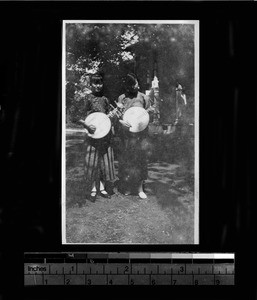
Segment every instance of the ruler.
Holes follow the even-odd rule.
[[[90,252],[86,253],[78,252],[68,252],[62,253],[48,252],[44,253],[40,252],[36,252],[30,253],[24,253],[24,286],[73,285],[81,285],[85,286],[96,285],[235,285],[234,270],[235,260],[234,253],[140,253],[142,252],[134,253],[114,252],[108,253]]]

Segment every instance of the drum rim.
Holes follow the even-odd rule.
[[[132,128],[129,129],[129,131],[135,133],[140,132],[144,130],[145,130],[146,127],[148,126],[149,122],[150,119],[149,114],[145,108],[138,106],[133,106],[129,108],[125,111],[125,112],[123,116],[123,120],[127,119],[126,118],[126,113],[130,111],[129,110],[131,111],[131,109],[136,110],[142,110],[143,113],[144,111],[144,115],[147,116],[148,121],[144,128],[144,129],[143,129],[139,131],[135,130],[133,130],[133,125]]]
[[[106,134],[102,135],[98,137],[99,136],[95,136],[95,133],[89,136],[92,137],[94,139],[100,139],[106,136],[109,132],[111,128],[111,121],[110,119],[105,113],[101,112],[92,112],[92,113],[88,115],[85,119],[85,121],[91,116],[94,114],[96,114],[100,115],[107,121],[108,125],[108,127],[106,123],[105,126],[107,128],[109,128],[108,131],[106,129]]]

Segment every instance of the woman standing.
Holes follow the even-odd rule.
[[[187,104],[186,96],[183,89],[181,84],[178,82],[177,81],[176,88],[176,117],[174,125],[177,125],[180,120],[180,124],[181,123],[184,111]]]
[[[119,180],[120,178],[122,192],[127,195],[134,190],[138,194],[141,199],[145,199],[147,197],[143,189],[143,183],[147,178],[147,154],[149,142],[148,139],[148,128],[142,131],[137,133],[130,132],[129,129],[131,126],[127,121],[120,120],[121,125],[120,135],[122,147],[119,162]],[[135,75],[130,73],[126,77],[124,81],[125,93],[119,96],[118,101],[123,107],[124,111],[125,111],[132,107],[141,107],[147,109],[150,107],[150,102],[147,96],[139,91],[138,81]]]
[[[109,101],[106,97],[102,95],[103,87],[103,78],[102,74],[98,73],[91,76],[90,81],[91,89],[92,93],[88,95],[80,101],[76,107],[75,117],[74,121],[83,125],[89,133],[85,140],[85,154],[84,175],[87,193],[86,191],[87,197],[91,202],[95,202],[97,194],[105,198],[110,198],[110,196],[105,189],[105,182],[112,182],[115,180],[114,157],[112,145],[112,133],[111,131],[104,137],[100,139],[94,139],[89,135],[94,133],[96,129],[93,125],[87,126],[84,119],[90,114],[96,112],[100,112],[108,114],[110,110]]]

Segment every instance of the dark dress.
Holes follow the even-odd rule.
[[[147,166],[147,154],[149,142],[148,133],[148,128],[138,133],[133,133],[125,129],[121,128],[120,133],[121,144],[121,148],[119,158],[119,171],[118,176],[121,182],[120,189],[125,190],[135,191],[141,181],[146,180],[148,175]],[[150,103],[149,99],[145,94],[138,92],[136,96],[132,98],[129,97],[124,94],[118,97],[118,102],[123,104],[125,108],[125,111],[131,107],[142,107],[146,109],[150,107]]]
[[[112,182],[115,180],[114,155],[112,145],[112,132],[110,131],[108,135],[100,139],[94,139],[88,136],[85,138],[84,147],[85,154],[84,167],[84,175],[87,192],[91,191],[92,186],[95,181],[98,188],[100,180],[105,182],[107,181]],[[102,112],[108,115],[109,109],[109,102],[107,98],[103,96],[102,97],[98,97],[92,94],[90,94],[83,99],[79,101],[73,114],[73,122],[76,122],[82,119],[84,120],[88,115],[94,112]]]

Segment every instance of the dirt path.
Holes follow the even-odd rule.
[[[146,182],[146,191],[148,198],[143,200],[136,196],[125,196],[121,194],[115,189],[115,195],[110,199],[106,199],[99,197],[94,204],[84,199],[83,180],[83,158],[78,146],[76,152],[76,166],[71,164],[67,169],[66,194],[66,233],[67,243],[124,243],[128,244],[132,243],[163,244],[184,244],[193,243],[194,231],[194,197],[190,181],[187,174],[181,175],[182,165],[171,164],[163,162],[157,162],[149,164],[149,178]]]

